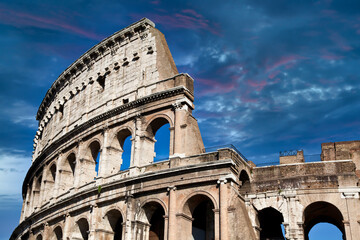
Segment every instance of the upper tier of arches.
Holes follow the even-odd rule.
[[[117,107],[129,105],[136,100],[178,85],[165,81],[179,74],[163,35],[149,19],[143,19],[137,22],[105,39],[85,53],[65,70],[53,84],[46,94],[40,106],[36,117],[39,122],[39,126],[34,139],[34,160],[57,139],[72,131],[81,125]]]

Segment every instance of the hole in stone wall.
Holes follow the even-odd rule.
[[[54,230],[52,239],[57,240],[62,240],[63,238],[62,230],[60,226],[59,226],[54,229]]]
[[[260,240],[265,240],[269,239],[278,240],[285,240],[281,226],[284,221],[282,213],[281,213],[277,210],[271,207],[268,207],[263,209],[259,211],[258,216],[258,217],[260,224],[261,231],[260,232]]]
[[[155,151],[156,155],[154,159],[154,162],[156,162],[167,159],[169,158],[170,140],[170,131],[169,129],[170,125],[171,124],[167,123],[166,124],[160,127],[156,132],[155,137],[156,141],[155,146]]]
[[[133,136],[129,135],[124,141],[123,143],[122,150],[123,150],[122,155],[122,163],[120,169],[121,170],[125,170],[129,168],[130,167],[131,155],[131,150],[132,144],[131,137]]]
[[[123,99],[123,104],[125,104],[129,103],[129,99],[127,98],[125,99]]]

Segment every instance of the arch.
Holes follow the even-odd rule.
[[[162,115],[158,115],[149,121],[149,122],[146,128],[146,137],[147,137],[144,141],[144,149],[146,149],[146,155],[150,157],[149,158],[146,162],[150,163],[154,162],[154,159],[159,160],[161,160],[165,158],[168,158],[171,153],[170,149],[172,145],[172,143],[170,129],[168,129],[163,133],[169,136],[167,136],[159,142],[157,142],[155,138],[156,134],[160,128],[167,124],[171,127],[172,125],[171,120],[167,115],[161,114]],[[157,146],[161,146],[162,149],[165,149],[167,145],[167,151],[161,157],[160,155],[156,156],[156,154],[155,150],[160,150],[155,148],[157,148]]]
[[[182,209],[184,216],[180,221],[180,228],[184,230],[185,239],[192,239],[196,240],[205,239],[215,239],[215,218],[214,211],[215,207],[214,200],[208,196],[210,194],[198,193],[194,193],[189,196],[184,204]]]
[[[147,204],[153,202],[155,202],[162,206],[163,210],[164,208],[165,214],[166,214],[168,210],[167,211],[167,207],[165,203],[163,203],[165,202],[157,198],[150,198],[146,200],[141,204],[141,208],[142,208]]]
[[[116,131],[112,138],[113,139],[109,148],[107,148],[108,152],[107,156],[107,161],[106,165],[109,166],[106,168],[112,170],[108,173],[110,174],[118,172],[120,170],[125,170],[129,168],[131,164],[132,146],[131,140],[133,135],[133,130],[127,126],[123,126]],[[130,144],[128,143],[130,139]]]
[[[217,205],[218,207],[218,204],[216,200],[213,195],[208,192],[201,190],[197,190],[199,191],[195,191],[190,194],[185,198],[180,206],[184,206],[183,207],[182,209],[183,213],[187,214],[190,212],[185,208],[187,201],[188,203],[189,199],[197,195],[203,195],[211,200],[213,205],[215,209]]]
[[[32,210],[34,210],[38,207],[40,207],[41,203],[41,194],[42,176],[42,172],[39,172],[34,178],[32,192]]]
[[[84,158],[80,159],[80,164],[81,174],[79,175],[80,181],[80,185],[85,184],[94,180],[95,180],[101,170],[100,168],[101,154],[101,144],[99,140],[97,139],[91,139],[85,150],[84,154]]]
[[[334,225],[341,231],[343,235],[343,239],[347,239],[346,238],[345,230],[343,220],[343,216],[341,212],[337,207],[332,204],[328,202],[322,201],[318,201],[310,204],[305,208],[303,216],[304,224],[304,232],[305,240],[309,239],[308,235],[312,227],[319,223],[329,223]]]
[[[72,235],[72,239],[75,239],[88,240],[89,226],[88,220],[84,217],[81,217],[76,221],[74,226],[73,228]]]
[[[44,182],[44,191],[48,194],[45,194],[44,199],[47,200],[48,200],[54,196],[55,192],[55,183],[57,176],[57,166],[56,161],[54,161],[50,163],[47,169],[46,178],[46,179]]]
[[[76,165],[77,165],[75,152],[71,151],[64,159],[63,158],[61,164],[59,164],[59,169],[60,181],[58,181],[59,188],[59,192],[62,193],[67,191],[74,186],[75,178]]]
[[[138,216],[140,221],[137,227],[142,230],[142,234],[146,236],[145,239],[154,240],[164,240],[165,238],[164,234],[165,232],[165,210],[162,204],[158,201],[147,201],[142,207],[139,216]]]
[[[124,219],[122,214],[121,211],[115,208],[114,208],[106,212],[104,218],[106,219],[105,228],[108,232],[111,232],[108,237],[115,240],[120,240],[122,239],[123,231],[123,225]]]
[[[162,113],[158,114],[157,114],[151,117],[147,122],[146,128],[144,129],[148,129],[148,128],[153,121],[159,118],[163,118],[167,120],[167,121],[170,125],[170,127],[174,127],[174,124],[170,116],[166,114]]]
[[[51,179],[54,183],[55,182],[57,170],[56,162],[54,161],[49,167]]]
[[[53,240],[61,240],[63,239],[63,235],[61,226],[55,226],[50,239]]]
[[[282,213],[272,207],[266,207],[268,208],[264,208],[258,212],[258,218],[260,225],[260,240],[273,239],[279,240],[284,238],[282,231],[282,224],[284,220]]]
[[[250,189],[250,179],[249,175],[246,170],[242,169],[239,175],[239,189],[241,193],[245,193],[249,191]]]
[[[41,234],[38,234],[36,238],[36,240],[43,240],[43,238]]]

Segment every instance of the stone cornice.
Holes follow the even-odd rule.
[[[64,71],[55,81],[47,92],[38,110],[36,117],[37,120],[41,120],[46,112],[51,103],[54,99],[56,95],[71,78],[71,76],[76,75],[78,71],[80,71],[93,59],[97,59],[97,56],[101,56],[104,51],[110,48],[116,44],[121,44],[129,39],[136,33],[141,32],[149,26],[155,27],[155,24],[147,18],[144,18],[139,21],[121,30],[106,38],[96,45],[90,49],[81,56]]]
[[[125,111],[139,107],[144,105],[150,103],[174,96],[184,94],[193,101],[193,96],[191,92],[183,86],[179,86],[171,89],[160,92],[155,93],[120,106],[106,112],[97,116],[78,126],[61,137],[53,142],[47,148],[43,150],[41,154],[36,158],[28,171],[26,176],[24,180],[22,190],[23,196],[26,194],[27,182],[31,179],[39,165],[50,155],[63,144],[70,141],[75,136],[84,131],[88,129],[92,126],[103,121],[119,114]]]

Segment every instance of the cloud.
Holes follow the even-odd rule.
[[[25,126],[29,128],[36,129],[38,125],[36,120],[35,117],[37,109],[33,106],[25,102],[25,101],[18,100],[8,105],[10,106],[4,106],[0,111],[0,118],[7,120],[7,119],[10,120],[13,124]]]
[[[151,13],[145,15],[156,23],[160,24],[169,28],[188,29],[196,30],[201,29],[206,30],[211,33],[216,35],[220,34],[219,30],[216,24],[212,23],[201,14],[192,9],[185,9],[178,12],[172,13],[168,15],[163,14]],[[133,14],[133,18],[140,18],[139,14]]]
[[[7,195],[21,195],[22,183],[27,171],[31,164],[31,154],[27,154],[27,153],[10,148],[0,148],[0,162],[1,166],[0,171],[0,185],[1,193]]]
[[[95,40],[99,40],[103,39],[103,37],[94,33],[87,31],[76,26],[70,23],[65,22],[59,19],[48,17],[44,17],[32,14],[27,12],[10,9],[3,5],[1,6],[0,13],[0,24],[11,25],[11,26],[23,28],[24,27],[34,27],[44,29],[60,31],[72,34],[91,39]]]

